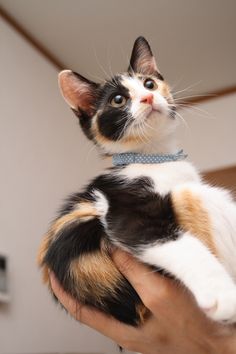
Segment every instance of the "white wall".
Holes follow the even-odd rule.
[[[93,331],[75,322],[54,304],[46,289],[42,284],[35,260],[40,241],[50,221],[64,196],[77,189],[101,169],[102,164],[95,153],[80,132],[76,119],[64,103],[58,92],[56,70],[51,66],[0,18],[0,42],[1,46],[0,65],[1,70],[0,81],[0,159],[1,163],[0,182],[0,222],[1,226],[0,249],[9,255],[11,298],[9,306],[0,305],[0,354],[12,353],[69,352],[112,353],[116,352],[116,345]]]
[[[179,128],[179,138],[180,144],[189,155],[189,159],[193,161],[200,170],[206,171],[236,165],[236,94],[232,94],[227,96],[226,96],[206,102],[179,112],[185,120],[186,125],[182,122]]]

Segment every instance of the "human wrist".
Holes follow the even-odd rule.
[[[220,354],[235,354],[236,352],[236,333],[232,334],[226,338],[223,339],[221,344],[220,347]]]
[[[210,353],[215,354],[236,354],[236,327],[223,326],[222,327],[219,333],[213,337],[211,339],[210,343],[211,349]]]

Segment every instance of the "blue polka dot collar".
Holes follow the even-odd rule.
[[[188,156],[182,152],[184,151],[182,149],[175,154],[147,154],[135,153],[129,152],[131,153],[126,153],[114,154],[113,157],[113,165],[116,166],[126,165],[133,164],[157,164],[176,161],[183,160]]]

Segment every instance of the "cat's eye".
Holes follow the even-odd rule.
[[[119,95],[116,95],[111,99],[110,104],[114,107],[118,108],[122,107],[126,104],[127,100],[127,98],[125,96],[121,95],[117,94]]]
[[[144,87],[148,89],[149,90],[153,90],[157,89],[158,86],[157,85],[155,81],[149,78],[145,80],[144,83]]]

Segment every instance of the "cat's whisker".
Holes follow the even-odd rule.
[[[135,130],[138,135],[139,138],[142,143],[144,143],[144,142],[141,135],[140,136],[139,125],[137,125]]]
[[[182,77],[178,79],[176,83],[173,83],[173,85],[170,85],[170,89],[172,93],[173,92],[175,88],[176,87],[180,84],[183,79],[183,77]]]
[[[125,61],[125,63],[127,66],[128,68],[130,65],[130,59],[127,55],[127,52],[123,50],[125,49],[120,45],[120,49],[122,53],[122,55]],[[132,67],[131,70],[132,74],[134,74]]]
[[[105,82],[106,80],[102,77],[95,75],[90,72],[88,72],[89,77],[91,77],[91,78],[96,80],[97,81],[98,80],[101,84]]]
[[[199,116],[203,118],[209,119],[211,120],[215,120],[216,118],[216,117],[209,113],[209,112],[194,105],[194,106],[192,105],[180,104],[180,109],[185,110],[186,110],[190,111]]]
[[[181,103],[177,103],[177,106],[181,109],[185,108],[190,109],[196,110],[201,112],[203,113],[210,118],[214,118],[215,120],[215,118],[211,113],[204,109],[199,107],[198,105],[192,104],[191,104],[187,101],[182,101]]]
[[[134,131],[134,127],[131,123],[129,130],[129,135],[133,137],[135,140],[135,142],[138,142],[137,136]]]
[[[106,78],[109,80],[111,79],[111,77],[106,71],[100,62],[97,55],[96,49],[94,47],[94,53],[96,61],[99,67],[102,71]]]
[[[144,119],[142,120],[140,125],[144,135],[146,139],[147,143],[151,143],[151,139],[149,135],[148,136],[147,128],[150,129],[154,130],[155,132],[155,129],[149,125],[147,124],[146,119]]]
[[[152,131],[156,132],[156,128],[152,127],[150,124],[149,125],[146,119],[144,119],[143,122],[144,126],[148,128],[149,129],[154,130]]]
[[[124,134],[126,130],[128,125],[130,124],[132,119],[130,118],[133,118],[128,116],[128,118],[120,134],[119,135],[118,140],[120,140],[123,135]],[[126,119],[126,116],[124,115],[123,119]]]
[[[182,97],[176,98],[173,100],[178,101],[183,101],[184,99],[188,99],[202,97],[200,98],[209,97],[214,97],[217,95],[213,94],[197,94],[195,95],[186,96]]]
[[[192,84],[188,86],[181,90],[173,92],[172,90],[172,94],[174,95],[175,97],[175,95],[180,93],[182,92],[189,91],[194,87],[195,87],[201,83],[202,81],[203,80],[199,80],[199,81]]]
[[[92,152],[95,150],[96,150],[96,145],[95,144],[91,146],[86,155],[85,161],[86,161],[87,164],[88,162]]]
[[[141,134],[143,137],[145,141],[145,145],[148,143],[150,143],[150,139],[147,134],[146,135],[144,122],[145,121],[141,122],[140,126],[140,130]]]
[[[112,71],[112,67],[109,53],[109,49],[107,46],[107,52],[106,54],[107,58],[108,68],[110,75],[110,76],[114,82],[116,84],[114,85],[113,83],[113,87],[115,88],[117,88],[115,87],[119,85],[116,79],[115,73]]]
[[[176,111],[177,112],[175,112],[178,117],[179,117],[181,121],[189,132],[191,131],[191,130],[188,124],[181,114],[180,113]]]
[[[139,122],[132,126],[133,129],[132,130],[135,136],[137,136],[137,133],[139,138],[143,144],[146,144],[146,137],[143,135],[144,133],[141,129],[141,125],[142,121],[137,121]],[[142,112],[140,112],[136,117],[136,120],[138,120],[141,115],[141,113],[146,109],[143,109]],[[144,138],[145,140],[143,140]]]
[[[111,61],[110,58],[110,54],[108,46],[107,48],[106,55],[107,57],[108,69],[111,76],[113,79],[115,76],[115,75],[112,71]]]

